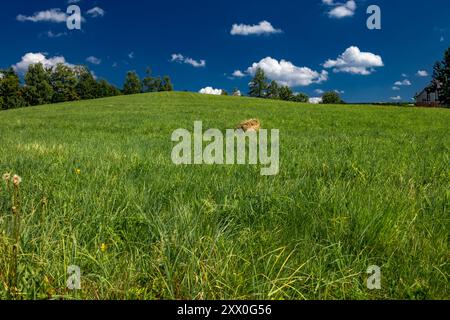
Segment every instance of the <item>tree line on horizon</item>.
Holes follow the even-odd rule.
[[[270,82],[262,68],[258,68],[255,73],[255,75],[249,84],[249,96],[252,97],[270,99],[305,103],[309,102],[309,96],[304,93],[294,93],[290,87],[286,85],[281,85],[277,82],[273,80]],[[337,92],[332,91],[330,92],[325,92],[322,96],[322,104],[340,104],[345,103]]]
[[[146,76],[141,80],[138,74],[134,71],[129,71],[126,75],[122,90],[103,79],[97,80],[87,66],[70,66],[61,63],[51,67],[46,67],[40,63],[30,65],[23,78],[23,84],[17,72],[12,68],[0,71],[0,110],[55,103],[100,98],[121,95],[125,95],[152,92],[173,91],[174,87],[169,76],[159,77],[154,77],[150,68],[146,69]],[[269,81],[263,69],[259,68],[249,84],[249,97],[272,99],[305,103],[310,101],[308,95],[301,93],[294,93],[289,86],[279,84],[275,81]],[[426,90],[430,92],[438,92],[439,98],[443,106],[450,106],[450,47],[445,52],[443,60],[436,63],[434,67],[431,85]],[[337,104],[344,103],[337,92],[332,91],[323,93],[321,104]],[[235,89],[233,95],[241,92]],[[226,90],[221,93],[227,95]]]
[[[51,67],[45,67],[41,62],[29,66],[23,78],[23,85],[20,77],[12,67],[6,70],[0,70],[0,110],[72,101],[94,99],[114,96],[136,94],[150,92],[174,91],[174,87],[169,76],[153,76],[151,68],[147,68],[145,77],[141,79],[135,71],[127,72],[122,90],[103,79],[97,80],[87,66],[78,66],[72,67],[61,63]],[[263,69],[258,69],[250,84],[249,96],[254,97],[306,103],[310,98],[304,93],[294,94],[290,87],[280,85],[275,81],[269,82]],[[322,97],[323,103],[343,103],[338,94],[334,92],[327,92]],[[228,95],[227,91],[223,91],[222,95]],[[235,89],[234,93],[240,91]]]
[[[53,67],[46,67],[41,63],[37,63],[29,66],[23,78],[23,84],[17,72],[12,67],[5,70],[0,70],[0,110],[4,110],[32,106],[64,102],[99,98],[148,92],[173,91],[173,86],[169,76],[159,77],[152,77],[149,67],[145,78],[141,80],[135,71],[129,71],[126,76],[122,91],[104,79],[97,80],[87,66],[77,66],[73,67],[60,63]]]

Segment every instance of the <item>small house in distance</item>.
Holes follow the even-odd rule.
[[[416,105],[418,106],[433,107],[437,107],[441,105],[441,103],[439,100],[439,95],[437,90],[430,90],[428,86],[427,88],[423,89],[420,93],[416,95],[415,100],[416,98]],[[439,84],[438,87],[439,89]]]

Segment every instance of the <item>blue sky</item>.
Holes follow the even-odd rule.
[[[216,1],[147,1],[73,0],[81,9],[84,20],[80,30],[68,30],[63,18],[69,4],[67,0],[51,1],[14,0],[2,3],[0,13],[0,35],[3,43],[0,52],[0,68],[14,66],[19,70],[33,61],[43,59],[48,65],[62,60],[70,64],[87,64],[98,78],[104,78],[121,87],[127,70],[135,70],[143,77],[146,66],[151,66],[156,75],[171,75],[176,90],[198,91],[206,86],[231,91],[235,86],[246,93],[251,72],[261,65],[271,78],[292,86],[294,91],[306,93],[312,97],[319,96],[321,91],[339,90],[347,102],[391,101],[398,99],[408,101],[429,82],[433,64],[442,57],[450,42],[450,2],[441,0],[416,1],[398,0],[360,0],[352,1],[340,0]],[[366,10],[369,5],[377,5],[381,8],[382,30],[369,30],[366,25],[367,16]]]

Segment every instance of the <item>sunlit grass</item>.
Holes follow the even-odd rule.
[[[23,178],[20,188],[20,249],[17,253],[17,280],[14,298],[21,299],[259,299],[421,299],[450,298],[449,201],[450,177],[449,164],[450,110],[359,106],[319,106],[244,98],[203,96],[189,93],[161,93],[120,97],[0,112],[0,174],[13,171]],[[273,177],[261,177],[259,168],[250,166],[174,166],[171,161],[171,133],[178,128],[192,129],[195,120],[202,120],[205,128],[232,129],[244,119],[259,118],[266,129],[280,129],[281,149],[280,175]],[[6,184],[2,182],[0,192],[0,298],[8,298],[11,290],[7,287],[11,262],[13,204]],[[371,291],[366,288],[366,270],[372,264],[382,268],[382,291]],[[66,288],[68,265],[78,265],[82,272],[82,291],[74,293]]]

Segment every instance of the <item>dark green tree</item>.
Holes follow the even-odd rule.
[[[149,66],[146,70],[146,77],[144,77],[143,82],[143,88],[144,92],[158,92],[159,90],[159,85],[158,87],[155,80],[157,79],[152,76],[152,71],[150,67]]]
[[[25,82],[25,86],[23,89],[25,99],[28,105],[39,105],[44,104],[51,103],[54,92],[52,87],[50,83],[51,69],[45,69],[41,63],[37,63],[29,66],[24,78]]]
[[[290,87],[286,86],[283,86],[279,88],[279,99],[286,101],[292,101],[294,96],[293,92]]]
[[[434,65],[433,74],[433,80],[431,86],[426,90],[431,91],[437,91],[438,93],[440,102],[447,106],[450,106],[450,47],[445,51],[444,57],[442,61],[438,62]]]
[[[78,66],[73,69],[77,77],[76,92],[79,98],[83,100],[88,99],[93,99],[101,97],[99,90],[99,85],[90,71],[87,66]]]
[[[255,97],[262,98],[266,96],[266,91],[268,86],[267,82],[268,80],[263,69],[261,68],[257,68],[256,72],[254,77],[249,84],[249,94],[251,97]]]
[[[270,99],[279,99],[280,89],[278,83],[275,81],[271,81],[267,89],[266,97]]]
[[[169,76],[164,76],[162,80],[160,76],[156,77],[152,77],[152,70],[149,68],[147,68],[146,73],[146,77],[143,79],[142,83],[144,92],[156,92],[169,91],[173,91],[174,89],[171,79]]]
[[[54,93],[52,98],[52,102],[56,103],[61,102],[72,101],[80,99],[77,93],[76,87],[78,82],[78,80],[73,68],[64,64],[60,63],[53,68],[50,78],[50,83],[53,89]]]
[[[163,85],[163,81],[159,75],[158,77],[154,78],[154,85],[153,83],[154,91],[156,92],[160,92],[164,91]]]
[[[103,79],[99,81],[98,82],[98,97],[104,97],[117,96],[121,94],[120,90],[115,87],[115,86],[111,84],[107,81]]]
[[[12,68],[7,69],[9,70],[0,70],[0,109],[4,109],[2,110],[17,108],[27,106],[26,102],[23,97],[24,92],[21,88],[20,84],[20,80],[18,76]]]
[[[339,104],[343,103],[342,99],[341,99],[339,94],[337,92],[331,91],[332,92],[327,92],[323,94],[322,99],[322,103],[325,104]]]
[[[292,100],[296,102],[303,103],[307,103],[309,100],[309,96],[303,93],[299,93],[295,95]]]
[[[126,95],[142,93],[142,84],[139,77],[135,71],[129,71],[127,74],[124,85],[123,89],[123,93]]]
[[[164,76],[162,83],[162,90],[160,91],[172,91],[174,90],[173,85],[169,76]]]

